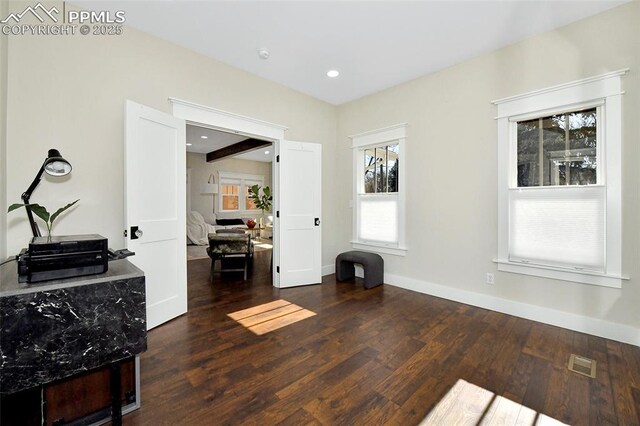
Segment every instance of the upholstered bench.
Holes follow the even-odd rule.
[[[336,272],[336,280],[341,281],[352,279],[355,277],[355,268],[354,264],[362,264],[364,271],[364,287],[369,289],[383,284],[384,278],[384,263],[382,257],[378,254],[360,251],[349,251],[337,255],[335,268]]]
[[[208,233],[209,245],[207,249],[207,253],[211,259],[210,281],[213,282],[215,264],[216,260],[220,260],[220,272],[229,271],[244,271],[244,280],[247,280],[247,272],[253,257],[254,249],[254,245],[250,235],[241,230],[238,232],[232,232],[233,230],[226,230],[227,232]],[[242,268],[225,268],[225,261],[233,258],[241,258],[244,264]]]

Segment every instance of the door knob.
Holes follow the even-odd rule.
[[[132,226],[131,229],[131,238],[132,240],[137,239],[143,236],[143,231],[136,226]]]
[[[314,223],[315,226],[320,226],[320,218],[315,218]]]

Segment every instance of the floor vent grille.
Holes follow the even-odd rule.
[[[596,376],[596,361],[585,357],[574,354],[572,354],[569,359],[568,369],[574,372],[588,377],[595,378]]]

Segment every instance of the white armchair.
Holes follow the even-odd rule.
[[[187,216],[187,223],[186,232],[188,240],[193,244],[200,245],[209,245],[208,234],[211,233],[215,233],[215,227],[205,222],[204,218],[199,212],[191,211]]]

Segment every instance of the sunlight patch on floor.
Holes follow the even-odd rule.
[[[420,424],[421,426],[432,425],[524,425],[557,426],[566,425],[561,422],[501,396],[495,394],[483,388],[459,379],[456,383],[438,403]]]
[[[255,247],[265,249],[272,249],[273,247],[273,245],[272,244],[265,242],[261,242],[259,241],[254,244]]]
[[[282,299],[275,301],[228,314],[230,318],[236,321],[257,335],[262,335],[294,323],[316,315],[316,313]]]

